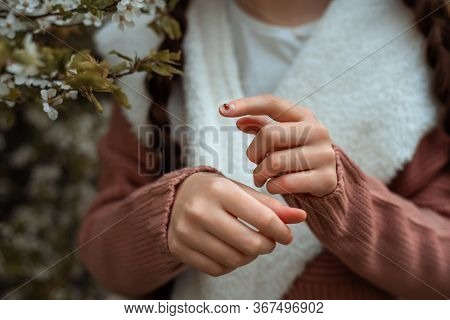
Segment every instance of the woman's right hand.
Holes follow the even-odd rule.
[[[248,264],[262,254],[271,253],[275,248],[277,242],[286,245],[292,241],[293,237],[289,227],[285,223],[297,223],[306,220],[306,214],[303,210],[282,205],[280,202],[251,188],[215,173],[199,172],[188,177],[178,188],[171,214],[168,229],[168,246],[172,255],[182,262],[212,276],[219,276],[228,273],[241,266]],[[242,219],[259,230],[254,230],[237,219]],[[280,216],[289,217],[281,221]]]

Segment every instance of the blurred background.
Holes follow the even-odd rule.
[[[96,193],[96,181],[99,170],[96,148],[97,142],[107,129],[113,100],[123,106],[129,106],[128,99],[116,82],[122,76],[145,71],[150,78],[154,74],[169,78],[180,73],[177,67],[181,54],[167,50],[152,51],[143,56],[128,57],[116,51],[109,53],[116,56],[117,63],[107,63],[94,51],[93,34],[106,21],[116,24],[119,29],[132,28],[136,17],[144,15],[149,27],[159,34],[175,39],[181,37],[180,24],[170,15],[179,0],[0,0],[0,297],[11,299],[100,299],[117,297],[97,286],[83,267],[76,251],[77,235],[81,220]]]
[[[12,124],[0,116],[0,295],[4,297],[64,256],[72,252],[75,247],[77,231],[80,221],[95,193],[95,185],[98,169],[96,143],[105,130],[109,116],[109,107],[100,115],[85,99],[79,99],[67,105],[56,121],[50,120],[40,104],[34,103],[17,107],[14,114],[15,118]],[[60,299],[107,298],[109,295],[95,284],[82,265],[77,254],[73,254],[55,267],[13,293],[7,298],[18,299]],[[88,29],[86,32],[70,33],[70,37],[63,34],[58,34],[75,47],[92,48],[90,33]]]

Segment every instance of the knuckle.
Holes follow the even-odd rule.
[[[315,129],[316,133],[318,138],[322,140],[326,140],[330,139],[330,137],[328,129],[322,124],[318,124]]]
[[[305,116],[309,118],[310,116],[311,118],[315,117],[315,115],[309,108],[303,107],[298,107]]]
[[[269,216],[269,214],[261,217],[260,225],[260,229],[263,230],[267,230],[271,228],[276,222],[277,217],[275,215],[271,214]]]
[[[270,253],[273,252],[276,247],[276,242],[274,241],[270,241],[270,246],[268,246],[268,252],[266,253]]]
[[[278,98],[271,94],[267,93],[263,95],[264,100],[265,100],[269,103],[276,103],[278,100]]]
[[[266,185],[266,187],[267,191],[271,194],[276,194],[279,190],[278,183],[276,183],[272,180],[269,180]]]
[[[184,240],[188,238],[190,234],[189,229],[185,223],[179,223],[175,228],[175,230],[177,237]]]
[[[230,267],[238,267],[244,264],[245,262],[244,256],[242,255],[234,254],[229,257],[227,262]]]
[[[269,170],[274,170],[281,169],[282,164],[282,160],[280,156],[276,153],[271,153],[267,159],[267,165]]]
[[[274,240],[268,239],[268,241],[263,241],[261,246],[261,250],[260,254],[268,254],[273,252],[276,247],[276,243]]]
[[[188,201],[185,205],[185,212],[186,216],[190,219],[197,220],[202,218],[202,211],[199,204],[197,202],[193,201],[189,202]],[[180,227],[181,226],[178,226],[178,230]]]
[[[267,196],[265,196],[264,199],[265,199],[265,203],[269,206],[275,207],[277,206],[281,206],[282,204],[277,200],[271,197]]]
[[[289,192],[294,189],[294,183],[289,179],[283,179],[283,176],[276,181],[273,181],[273,185],[274,183],[278,189]]]
[[[250,255],[258,255],[261,244],[259,243],[261,242],[258,238],[254,237],[249,237],[243,244],[243,248],[246,253]]]
[[[237,267],[241,267],[250,263],[255,260],[258,256],[259,255],[246,255],[243,260],[240,266]]]
[[[214,179],[209,185],[209,189],[212,194],[222,194],[225,189],[226,191],[228,180],[224,179]]]
[[[261,139],[266,139],[266,138],[271,136],[273,129],[274,126],[269,124],[261,128],[258,134],[260,135]]]
[[[324,190],[324,193],[327,194],[333,191],[337,185],[337,179],[336,172],[333,170],[329,170],[324,174],[322,178],[322,182]]]
[[[322,154],[322,158],[324,159],[327,164],[330,163],[334,163],[335,161],[335,151],[330,147],[324,150]]]

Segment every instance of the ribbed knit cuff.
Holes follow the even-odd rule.
[[[283,196],[290,205],[304,209],[308,213],[307,222],[317,234],[326,234],[327,236],[340,237],[345,228],[345,217],[349,204],[349,196],[352,192],[351,189],[361,184],[363,177],[359,168],[348,158],[340,147],[333,145],[336,156],[337,185],[334,191],[322,197],[318,197],[306,194],[290,194]]]
[[[162,215],[162,222],[160,225],[160,230],[158,234],[158,240],[161,244],[161,249],[160,254],[173,257],[169,251],[167,237],[168,231],[168,227],[170,220],[170,216],[173,205],[175,199],[177,188],[183,181],[191,175],[198,172],[205,172],[220,173],[217,169],[207,166],[196,166],[198,167],[185,168],[177,171],[173,173],[169,173],[159,180],[158,184],[165,185],[165,189],[163,194],[161,194],[158,200],[159,203],[163,202]],[[157,210],[158,208],[153,209]]]
[[[105,269],[99,268],[102,272],[98,277],[113,285],[110,289],[127,295],[134,296],[148,293],[162,285],[184,270],[187,266],[170,254],[167,239],[168,224],[178,185],[191,175],[197,172],[210,172],[219,173],[216,169],[206,166],[199,166],[191,168],[184,168],[164,175],[155,181],[138,189],[128,196],[126,200],[117,207],[110,207],[117,216],[110,221],[115,226],[102,237],[103,244],[98,246],[103,248],[105,253],[114,255],[111,257],[102,257],[102,253],[95,249],[95,256],[89,257],[90,264],[97,265],[102,265],[104,260],[113,261],[115,265]],[[120,277],[121,281],[110,281],[115,277]],[[99,212],[99,216],[108,213],[106,208],[105,213]],[[120,274],[126,270],[127,274]]]

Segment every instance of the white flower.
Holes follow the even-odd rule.
[[[141,9],[145,8],[146,4],[145,4],[144,0],[121,0],[116,7],[118,11],[112,15],[112,21],[118,23],[120,29],[123,30],[127,27],[134,27],[133,16],[139,17],[141,14]]]
[[[46,112],[49,118],[49,119],[53,120],[53,121],[57,119],[58,115],[58,111],[49,105],[48,103],[44,103],[44,112]]]
[[[89,12],[90,13],[88,13],[84,15],[83,24],[86,26],[91,26],[93,25],[98,28],[98,27],[102,26],[102,19],[94,15]]]
[[[157,8],[164,9],[166,6],[166,1],[162,0],[154,0],[154,4]]]
[[[57,93],[56,89],[52,88],[48,89],[48,90],[44,89],[40,91],[42,100],[43,100],[43,109],[51,120],[56,120],[58,116],[58,111],[52,107],[58,105],[63,102],[63,98],[62,97],[57,95]]]
[[[58,20],[56,16],[49,16],[42,18],[34,20],[38,23],[39,27],[35,29],[34,33],[38,33],[43,31],[49,29],[52,24],[53,24]]]
[[[43,64],[40,59],[40,54],[37,45],[33,42],[31,34],[26,34],[23,41],[23,47],[22,51],[26,54],[27,58],[27,63],[26,65],[19,63],[13,63],[6,67],[7,71],[15,75],[15,81],[16,85],[20,85],[24,84],[29,76],[34,76],[39,73],[39,69]]]
[[[0,35],[6,36],[10,39],[14,39],[16,35],[16,32],[21,31],[26,29],[26,25],[22,22],[20,20],[16,19],[16,16],[10,11],[5,19],[0,19]]]
[[[14,101],[6,100],[8,101],[3,101],[7,106],[11,108],[15,106],[16,102]]]
[[[31,34],[27,34],[24,39],[23,43],[24,49],[27,53],[33,57],[33,58],[38,59],[40,56],[37,45],[33,41],[32,35]]]
[[[28,78],[26,82],[27,86],[32,86],[39,87],[42,89],[50,87],[53,84],[49,81],[44,79],[34,78]]]
[[[37,0],[18,0],[18,3],[15,8],[16,8],[16,10],[20,12],[24,12],[29,14],[31,13],[35,13],[37,7],[38,8],[40,6],[40,2]]]
[[[118,27],[123,31],[125,28],[126,27],[134,27],[134,25],[135,25],[133,21],[127,19],[126,16],[118,12],[117,12],[112,15],[112,21],[116,23],[118,23]]]
[[[50,87],[51,83],[51,82],[45,79],[39,78],[31,78],[24,75],[16,74],[15,77],[14,81],[16,85],[21,85],[25,84],[28,87],[32,86],[36,87],[40,87],[42,89],[48,87]],[[11,70],[17,71],[13,73],[20,73],[22,69],[21,65],[17,64],[15,64],[12,68],[8,68],[9,71],[12,72]]]
[[[73,88],[70,85],[62,83],[64,82],[57,80],[53,82],[60,86],[61,89],[67,91]]]
[[[126,16],[127,20],[130,21],[133,16],[134,15],[138,17],[139,17],[141,13],[141,9],[145,7],[145,5],[144,0],[122,0],[116,5],[118,12]]]
[[[74,90],[71,90],[67,92],[63,95],[67,98],[69,98],[73,100],[76,100],[78,96],[78,91]]]

